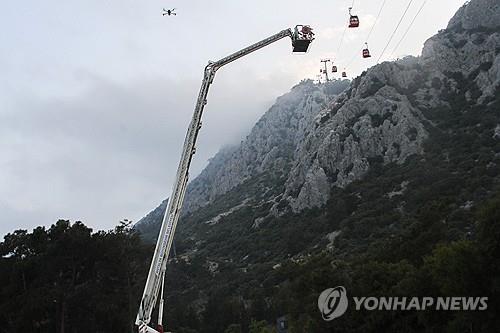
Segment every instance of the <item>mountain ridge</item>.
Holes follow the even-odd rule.
[[[322,291],[335,285],[344,285],[351,295],[488,295],[493,299],[499,295],[494,283],[498,278],[498,221],[497,216],[500,187],[500,29],[500,9],[496,0],[473,0],[458,11],[448,26],[426,42],[421,57],[406,57],[393,62],[384,62],[365,71],[340,94],[325,94],[325,86],[302,81],[297,91],[307,92],[286,109],[286,98],[277,101],[275,108],[308,115],[299,132],[295,123],[287,142],[277,141],[277,133],[271,132],[274,140],[258,140],[260,153],[241,148],[228,153],[247,162],[232,161],[226,170],[238,170],[227,177],[243,176],[217,194],[218,171],[225,168],[223,156],[214,166],[212,196],[200,186],[203,205],[191,205],[180,220],[176,237],[177,256],[170,259],[167,276],[167,317],[176,320],[175,326],[197,329],[179,310],[194,311],[204,332],[221,332],[235,325],[245,332],[253,317],[274,323],[276,318],[286,316],[291,332],[379,332],[466,331],[471,327],[480,332],[496,331],[498,303],[492,302],[491,309],[483,313],[407,313],[357,312],[352,309],[334,323],[323,321],[317,310],[317,297]],[[142,236],[153,242],[160,223],[154,221]],[[273,142],[279,142],[285,154],[273,156]],[[270,157],[264,168],[259,169],[268,153]]]
[[[270,215],[277,216],[291,212],[298,213],[304,210],[325,205],[333,187],[344,187],[365,175],[370,167],[370,159],[382,158],[386,164],[392,162],[403,163],[410,155],[423,153],[423,143],[428,136],[426,125],[433,125],[432,117],[426,117],[421,110],[446,106],[447,102],[441,100],[440,89],[443,84],[456,85],[449,73],[461,72],[465,77],[475,73],[473,90],[465,92],[468,99],[480,92],[478,103],[482,103],[494,95],[500,82],[500,59],[497,55],[500,38],[498,31],[500,19],[498,4],[491,0],[476,0],[462,7],[449,22],[448,27],[426,41],[420,58],[410,56],[395,62],[384,62],[365,71],[347,87],[347,81],[335,81],[322,85],[304,81],[292,88],[290,92],[278,98],[275,103],[256,124],[240,145],[222,148],[210,161],[208,165],[188,186],[183,212],[183,217],[207,205],[218,197],[265,170],[277,170],[285,181],[282,194],[263,198],[261,203],[271,202]],[[152,220],[150,215],[137,223],[138,228]]]

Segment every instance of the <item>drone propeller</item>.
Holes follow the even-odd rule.
[[[175,12],[176,8],[170,9],[166,10],[168,9],[163,8],[162,16],[169,15],[169,16],[172,15],[176,15],[176,13]]]

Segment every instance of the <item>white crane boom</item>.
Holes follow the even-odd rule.
[[[216,71],[223,66],[281,39],[289,36],[292,40],[293,52],[307,52],[310,42],[314,39],[312,30],[309,26],[297,25],[294,31],[287,29],[232,54],[215,62],[209,62],[204,71],[203,79],[192,119],[187,131],[174,185],[166,208],[151,264],[144,291],[135,323],[139,328],[139,333],[157,333],[163,330],[162,325],[163,299],[160,300],[159,313],[158,331],[148,326],[161,286],[163,295],[164,275],[178,220],[180,215],[188,181],[190,164],[195,151],[195,146],[198,134],[201,127],[201,120],[209,89],[214,79]]]

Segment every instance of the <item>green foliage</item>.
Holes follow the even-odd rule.
[[[385,83],[379,80],[377,77],[373,76],[371,79],[369,87],[364,91],[363,92],[361,95],[362,98],[366,98],[370,96],[372,96],[378,92],[381,88],[385,86]]]
[[[393,114],[390,112],[388,112],[382,115],[383,116],[376,114],[372,114],[370,115],[372,127],[376,128],[382,125],[386,119],[390,119],[391,118]]]
[[[68,332],[98,331],[102,332],[131,331],[140,295],[139,290],[144,281],[146,257],[149,257],[150,249],[143,246],[138,236],[131,232],[127,225],[122,225],[109,232],[92,233],[91,229],[79,222],[73,224],[60,220],[47,230],[42,227],[34,229],[32,233],[20,230],[5,236],[0,248],[0,319],[2,323],[1,332]]]
[[[344,188],[332,190],[331,199],[324,208],[276,217],[268,214],[275,202],[287,205],[282,195],[287,172],[292,166],[293,150],[287,148],[279,154],[287,161],[284,170],[263,173],[249,179],[202,209],[182,218],[176,237],[177,256],[168,263],[165,315],[168,329],[175,332],[241,333],[258,332],[274,332],[272,326],[278,317],[286,316],[290,332],[499,332],[500,325],[500,197],[494,197],[499,193],[500,143],[493,135],[496,124],[500,123],[500,91],[484,105],[477,105],[465,96],[477,96],[478,90],[473,77],[492,64],[485,63],[467,79],[460,73],[447,73],[447,78],[433,80],[432,85],[449,105],[421,110],[428,119],[429,138],[424,146],[425,154],[408,158],[403,164],[385,164],[381,158],[371,158],[368,175]],[[82,224],[60,221],[47,230],[41,227],[30,232],[19,230],[5,236],[0,248],[0,332],[97,332],[134,331],[133,323],[153,247],[143,245],[126,222],[110,232],[94,232]],[[317,309],[317,298],[321,291],[336,285],[344,285],[352,296],[489,296],[488,310],[481,312],[355,312],[351,306],[345,315],[331,323],[323,321]],[[421,73],[404,93],[413,104],[427,74]],[[232,213],[223,216],[214,224],[204,223],[238,205],[248,198],[254,198]],[[141,230],[150,241],[156,237],[158,225],[151,224]],[[376,125],[390,118],[390,111],[372,119]],[[208,272],[207,262],[217,262],[216,272]],[[335,231],[337,237],[331,242],[325,236]],[[261,203],[262,198],[276,197],[274,202]],[[413,140],[417,130],[409,130],[408,137]],[[378,88],[379,82],[372,82],[374,91]]]
[[[205,222],[241,203],[245,198],[260,195],[269,188],[276,194],[276,202],[287,203],[280,195],[284,182],[282,175],[264,174],[248,180],[207,207],[183,218],[178,230],[178,240],[193,239],[185,248],[191,259],[190,270],[176,277],[190,282],[184,285],[185,294],[176,293],[185,305],[206,300],[197,325],[205,332],[221,332],[236,323],[246,333],[252,319],[272,323],[285,314],[288,319],[290,332],[372,332],[465,331],[471,322],[475,331],[498,331],[497,319],[491,314],[500,307],[494,300],[490,300],[491,310],[486,313],[362,313],[351,310],[332,324],[322,321],[316,306],[317,297],[322,290],[337,285],[345,285],[351,295],[453,296],[486,295],[492,299],[499,289],[499,240],[497,201],[483,205],[499,191],[498,183],[500,142],[492,137],[494,128],[500,121],[498,112],[500,95],[486,106],[477,107],[465,98],[465,92],[475,87],[458,73],[449,73],[448,77],[433,84],[451,105],[422,111],[435,124],[426,126],[430,136],[424,147],[426,154],[409,158],[403,164],[384,164],[383,159],[370,159],[370,170],[364,179],[355,182],[343,189],[334,189],[326,207],[278,217],[267,216],[258,227],[254,227],[254,219],[268,215],[271,204],[258,205],[251,201],[243,208],[221,218],[217,224],[207,226]],[[218,272],[211,276],[203,268],[207,260],[219,262]],[[325,236],[333,231],[340,232],[331,245]],[[194,327],[184,319],[175,324],[181,327]],[[419,90],[420,81],[406,92],[412,94]],[[168,309],[166,318],[179,315]],[[170,267],[177,275],[180,265]],[[372,119],[378,123],[386,119]]]
[[[228,328],[223,332],[226,333],[242,333],[241,325],[237,324],[232,324],[228,326]]]
[[[249,328],[249,333],[274,333],[277,332],[273,329],[269,328],[267,322],[265,321],[260,321],[252,320],[252,321]]]

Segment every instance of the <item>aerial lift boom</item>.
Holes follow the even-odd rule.
[[[189,169],[195,150],[195,146],[201,123],[202,114],[207,101],[208,92],[218,69],[227,64],[286,37],[290,37],[292,41],[293,52],[307,52],[309,45],[314,38],[311,27],[304,25],[297,25],[294,30],[287,29],[219,60],[214,62],[209,61],[208,65],[205,67],[203,79],[192,119],[187,132],[181,157],[178,168],[175,182],[166,208],[147,279],[136,320],[140,333],[154,333],[163,332],[162,322],[163,308],[163,292],[165,271],[177,224],[181,211],[189,176]],[[148,326],[161,288],[161,296],[159,304],[159,317],[157,330]]]

